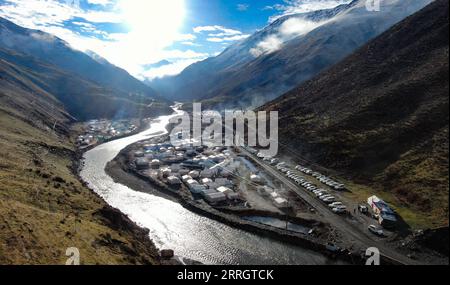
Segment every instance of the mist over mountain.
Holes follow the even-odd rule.
[[[448,0],[438,0],[393,27],[330,69],[261,108],[267,111],[273,110],[280,112],[280,139],[287,154],[297,159],[301,157],[342,172],[352,179],[394,196],[399,202],[428,215],[430,224],[445,222],[448,216],[448,182],[449,62],[449,27]]]
[[[380,12],[366,11],[366,1],[357,0],[347,4],[341,5],[336,8],[286,16],[277,20],[248,38],[231,46],[218,56],[191,65],[178,75],[155,80],[150,83],[152,87],[168,98],[189,102],[193,100],[202,101],[209,106],[222,107],[249,107],[258,106],[282,94],[338,62],[371,39],[377,36],[396,23],[428,4],[432,0],[383,0]]]

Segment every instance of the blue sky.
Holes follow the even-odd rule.
[[[176,74],[192,63],[218,54],[231,44],[244,39],[251,34],[267,25],[271,20],[282,15],[308,11],[331,7],[346,1],[342,0],[0,0],[0,16],[8,19],[24,27],[43,30],[64,39],[73,47],[83,51],[90,50],[102,56],[112,63],[125,69],[133,75],[141,79],[149,79]]]

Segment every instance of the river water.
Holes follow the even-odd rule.
[[[105,172],[105,167],[107,163],[115,158],[121,150],[133,143],[159,135],[163,132],[166,132],[165,127],[172,116],[160,116],[157,122],[152,123],[149,129],[136,135],[103,144],[84,154],[84,166],[80,173],[83,180],[110,205],[120,210],[139,225],[150,230],[150,237],[159,249],[169,248],[174,250],[177,255],[207,264],[258,265],[267,265],[290,264],[295,265],[318,264],[329,264],[333,262],[322,255],[305,249],[258,236],[241,230],[235,229],[205,217],[193,213],[185,209],[177,203],[157,196],[135,191],[123,185],[116,183]]]

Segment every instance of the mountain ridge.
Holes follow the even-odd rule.
[[[95,59],[90,55],[74,49],[65,41],[57,37],[39,30],[28,29],[17,25],[6,19],[0,17],[0,47],[16,51],[33,56],[43,62],[47,62],[69,72],[102,85],[127,93],[131,96],[139,96],[144,95],[162,101],[167,101],[151,88],[132,76],[126,71],[104,60]]]
[[[437,225],[448,224],[448,98],[448,31],[448,1],[438,0],[393,27],[336,65],[275,100],[264,105],[261,110],[280,112],[280,141],[295,149],[302,158],[341,172],[351,179],[370,186],[381,195],[393,195],[392,204],[406,206],[417,211],[416,215],[430,224]]]
[[[47,63],[39,61],[32,56],[23,54],[13,51],[0,48],[0,60],[11,68],[8,70],[14,70],[17,75],[13,75],[1,67],[0,72],[4,80],[10,79],[19,84],[24,88],[28,88],[26,85],[14,79],[14,77],[22,77],[27,78],[27,85],[31,82],[45,93],[50,94],[57,100],[56,104],[60,105],[67,110],[73,121],[78,120],[86,120],[98,118],[120,118],[146,116],[154,116],[172,112],[169,106],[163,103],[155,102],[150,97],[145,100],[135,101],[134,98],[129,98],[126,93],[106,88],[88,80],[66,71],[61,70],[57,67]],[[149,103],[153,106],[148,107]]]
[[[161,93],[169,97],[187,102],[200,101],[207,105],[219,108],[235,107],[240,108],[256,107],[286,92],[341,60],[355,50],[396,23],[428,4],[431,0],[414,1],[410,0],[406,1],[393,0],[383,1],[381,12],[367,12],[365,6],[365,1],[358,0],[337,8],[337,12],[332,13],[333,9],[327,11],[333,17],[307,33],[293,38],[284,43],[280,49],[249,60],[245,59],[235,63],[231,58],[235,55],[229,53],[252,40],[253,36],[232,46],[219,56],[190,66],[177,76],[154,81],[151,85]],[[250,58],[252,54],[247,50],[243,58]],[[224,62],[233,63],[221,65],[222,57]],[[302,17],[302,14],[290,17]],[[172,87],[164,90],[167,85]]]

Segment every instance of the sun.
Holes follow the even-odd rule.
[[[179,32],[183,24],[186,12],[185,5],[185,0],[119,0],[119,8],[128,26],[130,27],[131,31],[138,32],[142,32],[146,31],[149,34],[160,33],[166,36],[173,35]]]

